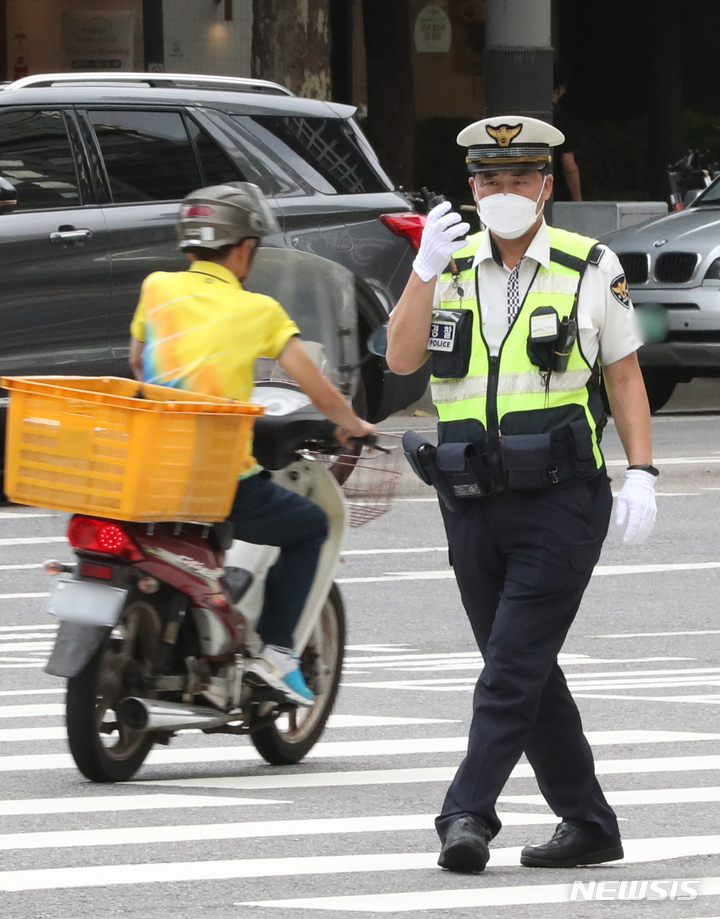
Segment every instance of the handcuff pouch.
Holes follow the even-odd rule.
[[[408,431],[403,436],[403,449],[411,467],[422,481],[434,487],[445,505],[451,511],[456,512],[462,509],[464,505],[462,500],[455,495],[443,473],[438,469],[437,454],[437,448],[416,432]]]
[[[437,462],[439,471],[445,478],[454,495],[459,498],[470,498],[486,496],[492,492],[492,483],[477,445],[473,443],[443,443],[437,447]]]
[[[536,434],[503,435],[501,443],[501,453],[507,488],[511,490],[538,490],[547,488],[551,480],[550,475],[552,466],[551,457],[551,438],[548,432]]]
[[[435,309],[432,314],[431,334],[428,343],[428,349],[432,354],[432,372],[435,377],[449,379],[465,377],[468,372],[472,350],[472,334],[473,314],[471,309]]]

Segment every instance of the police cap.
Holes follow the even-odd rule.
[[[548,123],[535,118],[511,115],[487,118],[473,123],[462,130],[457,137],[457,144],[468,147],[466,161],[470,172],[493,171],[521,166],[526,168],[541,169],[552,162],[551,148],[563,143],[565,137],[560,131]]]

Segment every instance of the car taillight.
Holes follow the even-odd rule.
[[[80,516],[74,516],[71,520],[67,532],[68,540],[74,548],[116,556],[129,561],[140,561],[143,556],[121,525],[115,522]]]
[[[419,250],[421,237],[426,221],[426,216],[415,212],[400,212],[398,213],[385,214],[380,216],[381,222],[396,235],[406,237],[410,242],[415,250]]]

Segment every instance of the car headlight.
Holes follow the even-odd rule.
[[[713,261],[705,275],[704,280],[720,280],[720,258],[718,258]]]

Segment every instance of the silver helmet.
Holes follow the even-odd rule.
[[[217,250],[228,245],[234,245],[249,237],[259,238],[279,231],[278,223],[259,187],[252,183],[236,182],[199,189],[187,195],[183,201],[177,227],[180,249],[196,247]]]

